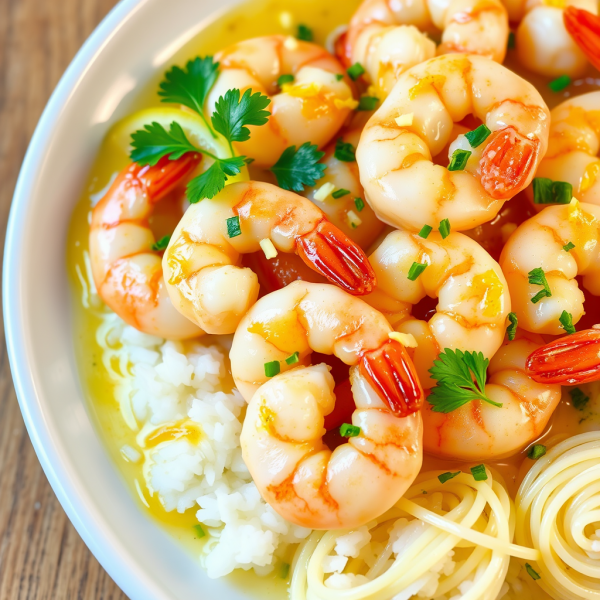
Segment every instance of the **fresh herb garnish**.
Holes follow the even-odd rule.
[[[297,39],[304,41],[313,42],[314,36],[312,30],[307,26],[301,23],[298,27]]]
[[[531,298],[531,302],[535,304],[545,297],[551,297],[552,293],[548,283],[544,272],[542,268],[535,268],[528,273],[528,280],[530,284],[543,286],[544,289],[538,292],[535,296]]]
[[[432,227],[428,225],[424,225],[421,229],[418,234],[421,238],[426,239],[427,239],[433,229]]]
[[[277,79],[277,84],[280,88],[284,85],[289,83],[293,83],[295,80],[295,78],[293,74],[283,74]]]
[[[338,199],[350,194],[350,191],[342,188],[343,189],[338,189],[333,192],[331,194],[334,199]]]
[[[362,198],[361,197],[357,197],[355,198],[354,199],[354,203],[358,211],[359,212],[360,212],[364,209],[365,205],[365,204]]]
[[[465,136],[472,148],[475,148],[482,144],[491,134],[491,130],[484,124],[482,124],[474,130],[465,133]]]
[[[429,372],[437,382],[427,399],[432,406],[433,412],[449,413],[469,402],[475,400],[481,400],[497,407],[502,407],[502,404],[492,400],[485,394],[485,387],[486,377],[489,360],[481,353],[466,351],[446,349],[438,356]]]
[[[464,170],[467,164],[468,160],[472,153],[473,152],[466,150],[456,149],[453,154],[450,163],[448,167],[448,171],[453,171]]]
[[[575,409],[582,411],[585,407],[590,399],[580,388],[574,388],[568,393],[570,393],[572,404]]]
[[[444,239],[450,235],[451,227],[449,220],[450,219],[443,219],[440,223],[438,229],[439,232],[442,238],[443,239]]]
[[[171,238],[171,235],[165,235],[156,242],[151,247],[153,251],[162,251],[166,249],[167,248]]]
[[[379,101],[378,97],[366,96],[360,96],[359,103],[357,109],[359,111],[372,111],[376,108]]]
[[[343,162],[355,162],[356,158],[355,154],[356,150],[352,144],[344,142],[342,138],[339,138],[336,143],[334,154],[335,158]]]
[[[517,316],[514,312],[508,313],[508,319],[510,323],[506,330],[507,335],[509,341],[513,341],[515,338],[518,324],[518,320]]]
[[[226,181],[231,177],[236,176],[246,164],[244,157],[234,157],[225,159],[218,159],[203,173],[190,181],[187,186],[187,194],[189,201],[193,204],[205,198],[214,198],[225,186]]]
[[[573,187],[570,183],[559,181],[554,181],[548,178],[535,177],[533,181],[533,187],[534,203],[539,204],[569,204],[573,197]]]
[[[241,229],[239,216],[234,216],[226,219],[227,232],[229,238],[233,238],[238,236],[242,233]]]
[[[162,98],[160,102],[184,105],[197,113],[204,121],[214,138],[216,136],[207,120],[203,110],[206,99],[219,74],[219,63],[215,63],[211,55],[204,58],[199,57],[188,62],[185,69],[175,66],[165,74],[165,80],[160,83],[158,95]]]
[[[533,568],[529,563],[526,563],[525,566],[527,572],[530,576],[532,579],[537,580],[541,579],[541,577]]]
[[[446,472],[439,475],[438,479],[442,485],[443,484],[448,481],[459,475],[461,472],[460,470],[456,472]]]
[[[351,79],[354,81],[358,80],[365,72],[364,68],[361,64],[357,62],[347,69],[347,72]]]
[[[299,356],[300,356],[298,351],[296,351],[296,352],[287,358],[285,360],[286,364],[291,365],[299,362]]]
[[[470,469],[475,481],[484,481],[488,479],[488,478],[484,464],[480,464],[475,466]]]
[[[516,40],[514,32],[510,31],[508,36],[507,45],[507,49],[511,50],[516,48]]]
[[[548,83],[549,88],[554,92],[559,92],[565,89],[571,82],[571,78],[566,75],[562,75],[554,80]]]
[[[276,177],[279,186],[283,189],[300,192],[304,191],[304,186],[314,186],[318,180],[322,178],[327,167],[319,162],[325,153],[318,150],[317,145],[311,145],[310,142],[306,142],[298,148],[291,146],[284,151],[277,162],[270,169]]]
[[[559,318],[562,327],[567,334],[573,334],[577,332],[573,324],[572,314],[568,312],[564,309]]]
[[[413,262],[409,270],[407,277],[409,280],[414,281],[424,272],[428,265],[427,263],[421,263]]]
[[[264,363],[264,368],[265,376],[269,378],[273,377],[280,373],[280,365],[279,361],[272,361],[270,362]]]
[[[282,563],[280,570],[280,577],[283,579],[287,579],[289,575],[290,568],[290,564],[288,563]]]
[[[341,436],[346,437],[355,437],[361,434],[361,428],[357,426],[350,424],[345,423],[340,426],[340,432]]]
[[[527,457],[532,460],[537,460],[546,454],[547,450],[545,446],[541,444],[535,444],[528,450]]]
[[[200,524],[196,524],[198,525],[194,525],[193,528],[195,531],[198,539],[205,537],[207,535],[206,534],[204,530]]]
[[[566,252],[571,252],[569,251],[575,248],[575,244],[574,244],[570,241],[565,245],[563,246],[563,250]]]

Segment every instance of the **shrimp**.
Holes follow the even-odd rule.
[[[509,239],[500,257],[500,264],[508,283],[513,309],[517,316],[519,326],[530,332],[555,335],[565,333],[561,318],[564,311],[571,315],[573,324],[577,323],[584,314],[584,295],[575,277],[581,276],[583,285],[593,295],[600,295],[600,206],[581,203],[574,199],[569,205],[557,205],[548,207],[519,226]],[[546,287],[541,280],[542,273],[547,283]]]
[[[577,385],[600,380],[600,328],[594,325],[594,328],[578,332],[574,334],[557,339],[537,349],[528,357],[526,365],[527,373],[534,381],[546,384]]]
[[[598,7],[595,1],[588,0],[584,5],[578,8],[574,6],[569,6],[564,10],[563,17],[565,27],[573,39],[586,56],[590,62],[596,69],[600,69],[600,18],[598,15]]]
[[[263,298],[247,314],[235,335],[231,353],[233,374],[249,403],[241,435],[242,455],[263,498],[286,519],[309,528],[332,529],[359,527],[383,513],[397,501],[418,474],[422,462],[420,409],[424,395],[403,345],[388,338],[391,329],[385,318],[363,302],[332,286],[296,282]],[[335,409],[334,380],[325,364],[305,366],[312,350],[336,355],[352,366],[350,376],[355,407],[352,417],[355,435],[332,452],[323,442],[324,418]],[[284,372],[266,381],[264,362],[279,360]],[[285,360],[292,355],[299,357],[299,363],[289,366]]]
[[[541,162],[536,176],[548,178],[557,181],[565,181],[573,185],[574,194],[582,202],[600,205],[600,90],[569,99],[551,110],[551,123],[548,150]]]
[[[418,345],[411,353],[420,381],[425,390],[435,385],[428,372],[440,352],[447,348],[482,352],[490,359],[502,344],[505,335],[506,321],[511,305],[507,284],[500,267],[479,244],[461,233],[452,233],[444,239],[437,233],[430,233],[426,240],[416,234],[404,231],[395,231],[389,234],[369,259],[377,278],[377,286],[373,293],[365,297],[365,301],[383,313],[398,332],[413,335]],[[427,296],[440,299],[435,313],[427,322],[411,315],[412,308]],[[407,277],[414,263],[428,266],[412,281]]]
[[[482,400],[474,400],[448,413],[433,412],[432,405],[425,401],[422,411],[424,430],[423,444],[425,452],[449,459],[469,461],[487,460],[513,454],[526,446],[540,436],[561,399],[561,386],[547,383],[537,383],[526,373],[526,363],[530,354],[542,346],[534,338],[522,337],[504,344],[491,360],[488,369],[488,378],[485,388],[485,394],[490,400],[503,405],[498,407]]]
[[[306,199],[267,183],[257,182],[241,182],[228,186],[211,200],[206,199],[190,207],[177,227],[163,257],[163,266],[167,289],[175,306],[184,315],[209,333],[216,334],[233,333],[241,319],[257,299],[259,287],[256,274],[248,268],[238,266],[240,254],[255,252],[267,243],[267,251],[297,253],[308,266],[348,291],[358,295],[368,293],[375,284],[374,274],[363,251],[327,220],[321,211]]]
[[[363,248],[368,248],[377,238],[383,229],[384,225],[377,217],[370,206],[366,202],[363,188],[360,182],[360,175],[356,161],[346,162],[335,158],[335,151],[336,141],[325,149],[326,153],[322,161],[327,167],[324,177],[320,180],[318,188],[307,188],[303,194],[325,213],[330,221],[351,239]],[[322,187],[329,184],[335,187],[335,191],[343,190],[349,193],[337,199],[330,194],[323,200],[319,200],[314,197]],[[343,142],[351,144],[354,148],[358,145],[362,129],[352,129],[337,138]]]
[[[350,113],[356,106],[349,80],[339,62],[325,50],[317,45],[281,35],[274,35],[246,40],[233,45],[218,53],[215,58],[220,64],[220,74],[207,98],[207,114],[213,114],[218,98],[231,88],[238,88],[243,92],[248,89],[271,96],[270,115],[268,123],[260,127],[249,126],[251,133],[250,140],[234,144],[238,152],[254,159],[257,167],[269,167],[275,164],[287,147],[310,142],[321,147],[327,144],[339,130]],[[295,81],[278,85],[278,80],[281,75],[292,75]]]
[[[189,153],[177,160],[162,159],[155,167],[143,167],[133,164],[124,169],[117,177],[105,195],[93,209],[90,230],[90,256],[94,281],[100,297],[117,314],[129,324],[143,332],[169,339],[183,339],[201,335],[202,331],[173,307],[165,286],[159,252],[151,250],[155,239],[148,222],[155,204],[186,182],[199,164],[199,156]]]
[[[588,68],[588,59],[565,25],[566,13],[572,7],[584,8],[596,15],[598,11],[596,0],[562,0],[558,2],[547,2],[543,0],[505,0],[511,22],[519,22],[516,33],[515,46],[519,61],[528,69],[543,76],[552,77],[567,75],[573,78],[583,76]]]
[[[434,58],[411,69],[402,75],[392,92],[365,126],[356,155],[367,199],[379,218],[394,226],[419,231],[425,223],[435,227],[443,219],[449,219],[453,230],[467,230],[493,219],[504,203],[525,188],[532,179],[547,146],[549,122],[549,111],[541,96],[533,86],[501,65],[482,57],[458,54]],[[455,151],[468,152],[465,170],[450,170],[431,161],[450,141],[454,125],[472,114],[485,123],[492,133],[474,149],[464,134],[459,135],[449,147],[450,157]]]
[[[437,50],[437,55],[453,52],[465,52],[489,57],[500,63],[504,60],[509,30],[507,11],[499,0],[446,0],[437,3],[432,0],[365,0],[354,14],[340,52],[346,64],[361,63],[365,68],[369,81],[379,89],[383,97],[387,97],[402,72],[436,55],[435,43],[424,33],[442,29],[442,41]]]

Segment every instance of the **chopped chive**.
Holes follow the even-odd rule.
[[[432,227],[428,225],[424,225],[421,229],[418,234],[421,238],[426,239],[427,239],[433,229]]]
[[[299,362],[299,352],[297,351],[289,357],[285,359],[286,364],[291,365],[296,363]]]
[[[239,216],[234,216],[226,220],[228,236],[229,238],[233,238],[242,234],[241,229]]]
[[[511,50],[516,48],[516,40],[514,32],[509,32],[509,34],[507,44],[507,49]]]
[[[282,74],[278,79],[277,84],[280,88],[285,84],[289,83],[293,83],[295,80],[295,78],[293,74]]]
[[[528,282],[533,285],[541,285],[544,289],[538,292],[535,296],[530,299],[532,303],[536,304],[545,297],[551,297],[552,295],[551,290],[548,283],[543,269],[539,268],[535,268],[528,273]]]
[[[269,378],[273,377],[280,373],[280,365],[279,361],[273,361],[264,363],[265,376]]]
[[[532,460],[537,460],[546,454],[547,450],[546,451],[546,446],[539,444],[535,444],[530,448],[528,452],[527,457]]]
[[[373,111],[376,107],[380,100],[376,97],[368,96],[360,96],[359,103],[357,109],[359,111]]]
[[[585,407],[590,399],[580,388],[574,388],[568,393],[570,393],[572,404],[575,409],[582,411]]]
[[[310,42],[313,41],[314,37],[312,29],[307,26],[301,23],[298,27],[297,39]]]
[[[553,199],[554,203],[559,204],[569,204],[573,198],[573,185],[567,182],[555,181],[557,182],[553,182],[552,189]]]
[[[571,81],[570,77],[566,75],[562,75],[554,80],[548,83],[549,88],[554,92],[559,92],[563,90],[570,85]]]
[[[565,310],[564,309],[559,318],[560,323],[567,334],[573,334],[577,332],[573,324],[572,315]]]
[[[463,170],[466,166],[468,160],[472,153],[468,150],[456,149],[453,154],[450,163],[448,167],[448,171],[454,171]]]
[[[508,326],[506,330],[509,341],[513,341],[515,338],[518,324],[518,320],[517,316],[514,312],[510,312],[508,316],[508,320],[510,321],[510,325]]]
[[[333,198],[338,199],[347,195],[350,194],[350,191],[346,189],[339,189],[337,190],[336,190],[331,194]]]
[[[356,158],[355,153],[356,152],[354,146],[350,143],[344,142],[342,138],[339,138],[336,143],[334,154],[335,158],[343,162],[355,162]]]
[[[450,235],[451,227],[449,220],[450,219],[443,219],[440,223],[438,229],[439,232],[443,239],[444,239]]]
[[[491,134],[491,130],[484,124],[482,124],[474,130],[465,133],[465,136],[472,148],[475,148],[482,144]]]
[[[461,473],[460,469],[459,471],[455,472],[447,472],[443,473],[438,476],[438,480],[443,484],[448,481],[452,479]]]
[[[171,235],[166,235],[153,244],[151,248],[152,248],[153,251],[161,251],[166,249],[167,248],[171,238]]]
[[[530,576],[531,578],[535,580],[539,580],[541,577],[531,566],[529,563],[526,563],[525,566],[527,572]]]
[[[555,181],[548,178],[534,178],[533,183],[534,203],[539,204],[569,204],[573,197],[573,185],[567,182]]]
[[[345,423],[340,426],[340,432],[341,436],[346,437],[355,437],[361,434],[361,428],[357,426],[351,424]]]
[[[563,250],[566,252],[571,252],[569,251],[575,248],[575,245],[570,241],[565,245],[563,246]]]
[[[206,536],[206,534],[204,530],[200,524],[196,524],[198,525],[194,525],[193,528],[195,531],[198,539],[202,538]]]
[[[288,563],[282,563],[280,570],[280,577],[283,579],[287,579],[289,575],[290,568],[290,564]]]
[[[335,75],[336,80],[339,81],[343,80],[344,79],[344,75],[339,73]]]
[[[410,268],[407,276],[409,280],[414,281],[419,277],[428,266],[426,263],[422,264],[422,263],[413,262]]]
[[[480,464],[475,466],[470,469],[475,481],[484,481],[488,479],[488,478],[484,464]]]
[[[362,198],[361,197],[357,197],[355,198],[354,199],[354,203],[358,211],[359,212],[360,212],[364,209],[365,205],[365,204]]]
[[[347,69],[348,74],[353,81],[355,81],[361,77],[365,73],[365,69],[361,64],[357,62]]]

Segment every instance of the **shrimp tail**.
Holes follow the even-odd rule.
[[[142,183],[144,189],[152,202],[156,202],[163,198],[186,180],[197,167],[201,160],[201,155],[194,153],[187,153],[175,160],[171,160],[165,156],[155,166],[141,166],[135,163],[130,168],[129,173],[136,178]]]
[[[307,265],[347,292],[354,295],[364,295],[369,293],[376,287],[376,276],[363,250],[351,240],[338,228],[324,218],[311,232],[300,237],[297,241],[297,253]]]
[[[497,199],[509,199],[515,195],[516,191],[525,187],[525,183],[535,165],[538,152],[537,144],[521,135],[511,126],[493,133],[487,145],[480,162],[481,183],[488,194]]]
[[[563,18],[566,30],[596,69],[600,69],[600,18],[587,10],[577,8],[573,6],[569,6],[563,12]]]
[[[555,340],[534,351],[528,358],[526,364],[526,374],[538,383],[549,384],[574,385],[600,380],[600,329],[588,329]]]
[[[413,364],[404,347],[398,341],[390,340],[377,349],[364,354],[359,364],[359,370],[362,375],[388,405],[395,416],[405,417],[420,410],[424,399],[424,394]]]

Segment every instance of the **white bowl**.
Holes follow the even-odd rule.
[[[215,7],[224,11],[239,0],[123,0],[103,21],[73,60],[47,105],[29,147],[16,188],[9,221],[4,260],[4,315],[9,356],[16,389],[27,429],[45,473],[68,516],[94,555],[126,594],[133,600],[207,598],[237,599],[246,596],[229,582],[209,580],[200,568],[196,559],[141,512],[104,448],[83,397],[75,358],[66,266],[65,242],[71,214],[103,136],[111,125],[131,111],[136,88],[168,63],[173,54],[196,34]]]

